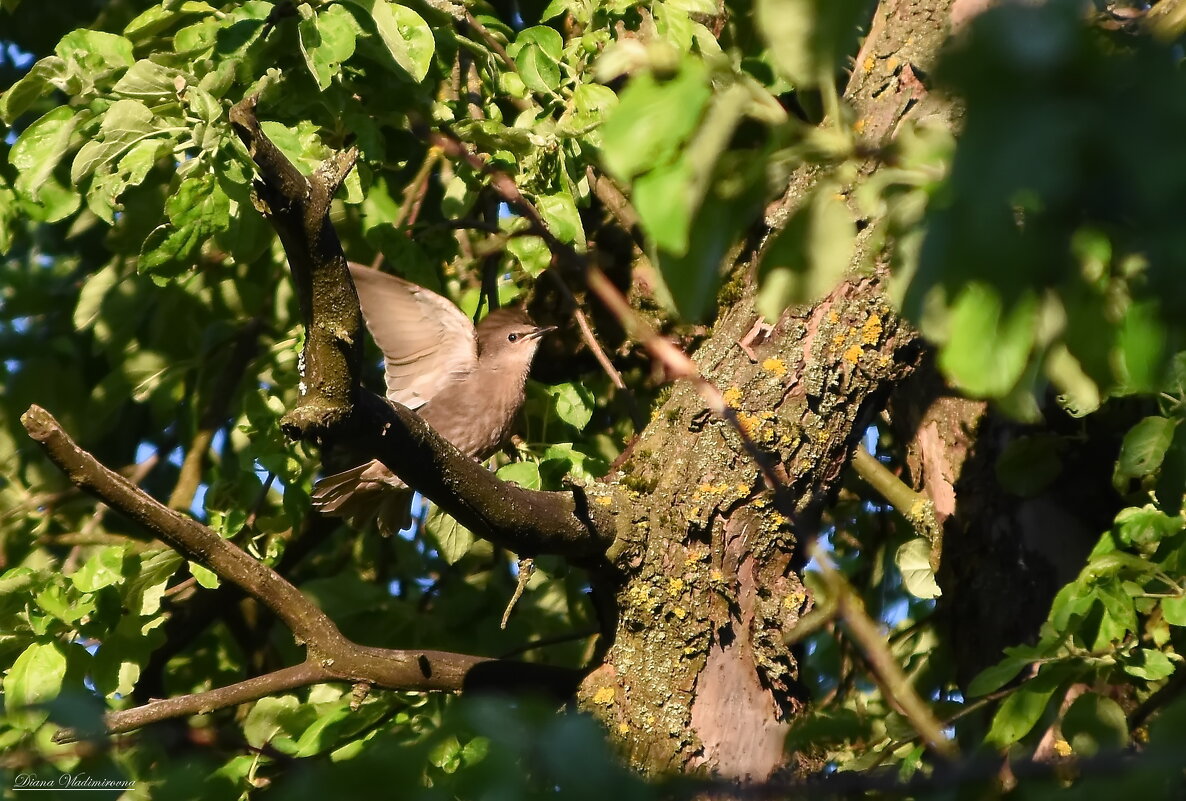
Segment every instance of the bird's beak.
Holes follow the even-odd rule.
[[[530,340],[539,338],[552,331],[557,330],[557,326],[548,326],[544,327],[538,327],[533,331],[527,335],[526,339]]]

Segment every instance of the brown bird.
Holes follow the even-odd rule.
[[[522,310],[507,308],[492,311],[475,326],[456,306],[436,293],[392,275],[353,263],[348,266],[356,287],[365,324],[385,357],[386,398],[412,409],[461,451],[481,461],[489,457],[506,441],[525,398],[525,383],[540,337],[556,327],[537,327]],[[411,489],[380,462],[376,460],[319,480],[312,495],[313,506],[323,513],[345,518],[359,528],[375,515],[381,532],[388,535],[410,524]]]

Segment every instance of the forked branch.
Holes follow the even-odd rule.
[[[367,647],[346,639],[327,616],[287,580],[205,526],[182,513],[166,507],[78,446],[47,411],[34,405],[21,418],[28,433],[74,484],[145,528],[184,557],[206,567],[242,589],[274,613],[308,651],[305,663],[212,691],[158,701],[137,708],[109,713],[104,722],[109,733],[123,732],[156,721],[212,710],[253,700],[275,692],[327,681],[365,682],[385,689],[454,691],[477,684],[530,686],[555,694],[575,687],[575,671],[496,660],[478,656],[417,649],[402,650]],[[62,730],[56,736],[60,743],[78,738],[76,731]]]

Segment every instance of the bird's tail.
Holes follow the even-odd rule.
[[[312,496],[313,507],[323,514],[343,518],[355,529],[362,529],[374,519],[381,534],[389,536],[411,525],[411,508],[412,492],[387,473],[397,484],[387,481],[375,473],[386,471],[374,461],[321,479],[316,483]]]

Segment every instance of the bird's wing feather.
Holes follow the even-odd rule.
[[[476,341],[473,324],[456,306],[436,293],[397,277],[352,262],[349,267],[358,293],[362,312],[368,329],[384,356],[386,372],[386,394],[389,399],[414,409],[426,403],[448,383],[454,373],[468,373],[477,367]]]

